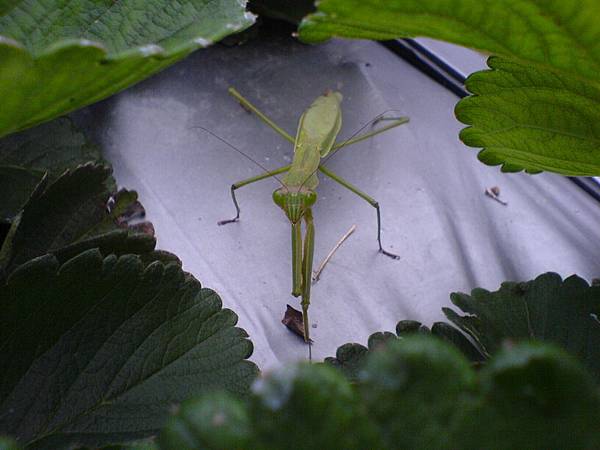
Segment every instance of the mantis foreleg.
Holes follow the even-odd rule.
[[[312,280],[312,272],[314,249],[314,244],[315,232],[312,214],[312,210],[308,208],[305,213],[304,218],[306,227],[306,231],[304,239],[304,247],[302,263],[302,299],[301,303],[303,315],[304,334],[305,342],[310,343],[309,330],[308,310],[310,303],[310,295]]]
[[[303,290],[303,285],[302,281],[303,277],[302,257],[303,251],[303,246],[301,230],[301,222],[292,223],[292,290],[291,294],[296,297],[302,294]]]

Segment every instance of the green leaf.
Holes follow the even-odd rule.
[[[574,75],[584,79],[596,81],[600,80],[600,43],[594,33],[598,28],[596,13],[600,12],[600,5],[594,0],[565,1],[553,0],[515,0],[498,2],[491,0],[389,0],[385,2],[378,0],[321,0],[316,13],[307,17],[300,27],[300,37],[308,41],[328,39],[333,36],[348,37],[358,37],[376,39],[390,39],[409,36],[428,36],[504,56],[509,56]]]
[[[149,76],[181,59],[196,49],[204,47],[252,24],[254,17],[244,11],[245,2],[237,0],[185,0],[173,3],[165,0],[97,1],[91,2],[80,0],[73,2],[54,0],[43,2],[13,1],[0,7],[0,96],[3,104],[0,110],[0,136],[35,125],[111,95]]]
[[[8,221],[12,220],[27,201],[47,171],[50,180],[54,180],[66,170],[91,161],[101,161],[101,155],[96,147],[87,142],[83,134],[76,130],[70,120],[66,118],[61,118],[46,124],[0,140],[0,220]]]
[[[427,36],[474,48],[499,56],[488,61],[491,71],[476,73],[467,79],[466,87],[475,95],[459,102],[456,109],[457,118],[469,126],[460,135],[466,145],[485,148],[478,157],[487,164],[502,164],[505,171],[526,170],[530,172],[545,170],[571,175],[600,175],[600,21],[600,3],[595,0],[566,1],[558,0],[513,0],[509,1],[483,0],[392,0],[385,2],[378,0],[321,0],[316,13],[305,18],[300,27],[300,36],[304,41],[317,42],[335,36],[355,38],[384,39],[417,36]]]
[[[502,171],[512,172],[524,169],[531,173],[550,171],[572,176],[600,175],[600,82],[591,80],[586,81],[570,75],[516,62],[510,59],[494,57],[487,61],[492,71],[474,73],[468,79],[465,86],[475,95],[461,100],[455,108],[456,117],[462,122],[471,126],[462,130],[460,136],[464,143],[473,147],[483,147],[477,158],[489,165],[502,165]]]
[[[472,337],[484,354],[488,356],[498,352],[504,343],[533,339],[557,344],[580,359],[585,366],[600,380],[600,324],[597,319],[600,314],[600,286],[591,287],[582,279],[576,276],[571,276],[563,281],[558,274],[546,273],[529,282],[521,283],[507,282],[502,284],[498,291],[492,292],[482,289],[474,289],[471,294],[455,293],[451,295],[451,301],[467,315],[461,316],[449,308],[444,308],[444,312],[450,321]]]
[[[256,365],[246,360],[252,352],[252,345],[243,330],[235,327],[238,318],[231,310],[223,309],[219,297],[211,289],[202,289],[200,283],[185,274],[178,265],[154,263],[145,268],[139,258],[134,255],[102,257],[98,250],[90,250],[60,266],[55,258],[49,255],[31,261],[19,267],[0,289],[0,362],[3,370],[0,374],[0,433],[16,436],[29,448],[58,449],[79,445],[99,446],[143,438],[153,434],[162,426],[171,405],[201,392],[219,389],[245,394],[257,371]]]

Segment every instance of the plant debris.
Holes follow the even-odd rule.
[[[303,316],[301,311],[297,310],[288,304],[282,322],[289,330],[300,337],[305,341]],[[312,344],[313,340],[309,339],[309,344]]]
[[[313,271],[312,280],[313,284],[318,281],[322,272],[327,264],[334,254],[343,243],[356,229],[356,225],[352,225],[352,227],[342,236],[338,242],[332,249],[319,266],[317,270]]]
[[[485,194],[489,197],[503,205],[506,206],[509,204],[499,198],[500,193],[500,189],[498,186],[494,186],[485,190]]]
[[[106,204],[106,209],[108,213],[112,218],[115,225],[120,228],[126,229],[128,228],[136,232],[146,234],[150,236],[155,236],[155,231],[152,223],[144,220],[146,214],[145,209],[141,203],[137,199],[137,193],[133,191],[122,189],[110,196]]]

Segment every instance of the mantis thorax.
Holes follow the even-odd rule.
[[[290,222],[294,224],[300,221],[304,215],[306,210],[312,206],[316,202],[317,196],[316,192],[306,188],[301,188],[297,190],[292,190],[286,187],[282,187],[273,192],[273,199],[276,204],[283,209]]]

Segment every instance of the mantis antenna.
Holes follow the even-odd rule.
[[[262,169],[267,174],[271,172],[264,166],[241,150],[239,149],[229,142],[215,133],[202,126],[195,126],[188,129],[200,129],[204,131],[220,141],[225,144],[231,148]],[[286,187],[285,186],[281,179],[275,175],[271,176],[278,181],[282,187]]]

